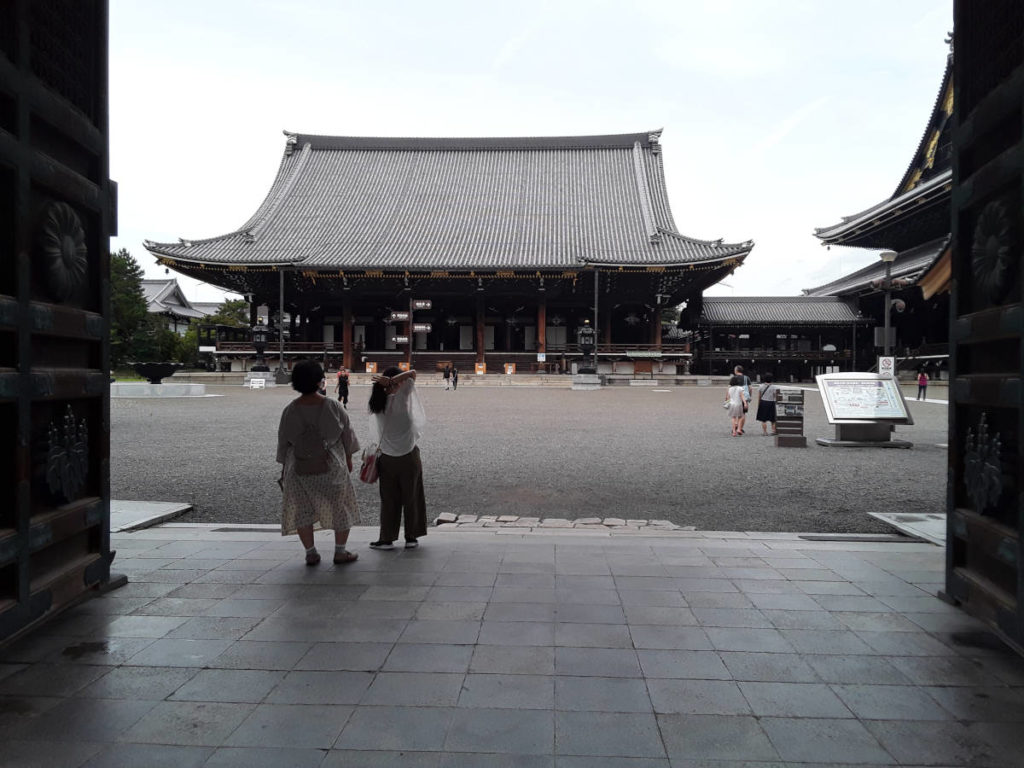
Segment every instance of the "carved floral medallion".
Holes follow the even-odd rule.
[[[88,264],[88,251],[85,241],[85,232],[78,214],[70,205],[60,202],[50,203],[43,216],[38,233],[38,243],[44,281],[52,298],[59,302],[68,301],[84,281]]]
[[[1010,286],[1012,274],[1015,266],[1012,252],[1011,224],[1004,202],[995,199],[984,206],[975,225],[971,250],[971,262],[976,300],[989,304],[998,304],[1005,296]]]

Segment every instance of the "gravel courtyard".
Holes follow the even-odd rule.
[[[745,437],[733,438],[722,406],[723,387],[611,387],[589,393],[547,388],[465,387],[454,393],[424,381],[420,388],[429,423],[422,444],[429,519],[443,511],[473,514],[509,514],[565,518],[597,516],[662,519],[704,530],[812,532],[891,532],[865,513],[871,511],[931,512],[945,510],[947,416],[944,404],[909,402],[916,425],[897,428],[896,436],[915,442],[912,450],[823,448],[813,438],[834,435],[816,391],[807,392],[806,449],[777,449],[756,423],[748,423]],[[207,392],[222,396],[191,399],[111,399],[111,491],[116,499],[192,502],[194,509],[182,522],[275,523],[279,520],[278,466],[274,460],[278,414],[295,393],[287,386],[252,392],[240,386],[209,386]],[[366,436],[368,387],[354,385],[349,410],[359,437]],[[377,488],[360,484],[353,474],[364,525],[377,522]]]

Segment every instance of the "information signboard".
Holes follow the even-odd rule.
[[[430,333],[432,329],[432,324],[428,323],[413,323],[413,333]]]
[[[395,322],[407,322],[409,319],[409,312],[405,311],[392,311],[389,317],[390,321]]]
[[[878,358],[878,373],[891,377],[895,377],[896,365],[896,361],[895,357],[889,356],[882,356]]]
[[[897,380],[884,374],[862,373],[836,373],[816,376],[829,423],[877,421],[913,423]]]
[[[432,309],[432,300],[413,300],[412,305],[413,310],[427,310]]]

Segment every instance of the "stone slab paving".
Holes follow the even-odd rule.
[[[357,768],[363,766],[594,768],[775,768],[779,766],[1020,766],[1024,734],[1024,660],[1001,645],[977,622],[934,597],[943,577],[943,550],[929,544],[893,541],[812,541],[784,533],[658,531],[626,518],[626,529],[591,520],[594,531],[543,526],[461,530],[456,525],[433,528],[416,551],[371,552],[372,528],[355,529],[351,545],[361,556],[353,565],[304,567],[298,542],[267,530],[172,524],[114,536],[117,569],[129,575],[129,585],[85,603],[0,652],[0,763],[4,768],[114,766]],[[329,536],[318,533],[319,546],[329,554]]]

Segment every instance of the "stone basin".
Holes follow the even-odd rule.
[[[170,377],[179,369],[183,367],[183,363],[171,362],[142,362],[142,363],[132,363],[133,368],[139,375],[148,380],[150,384],[161,384],[162,379]]]

